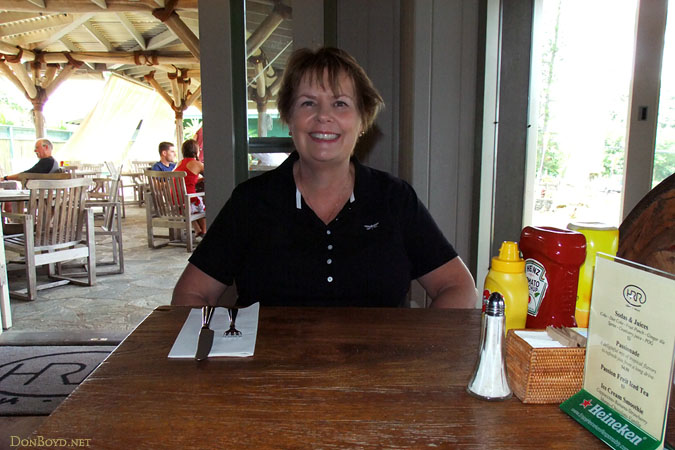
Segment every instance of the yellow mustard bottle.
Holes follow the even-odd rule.
[[[584,328],[588,327],[593,280],[596,256],[597,252],[601,252],[615,256],[618,250],[619,232],[617,228],[600,222],[573,222],[568,224],[567,228],[582,233],[586,239],[586,257],[584,262],[580,267],[575,314],[575,318],[578,327]]]
[[[528,282],[525,273],[525,261],[521,258],[517,242],[505,241],[501,245],[498,257],[493,257],[491,261],[491,267],[485,280],[483,295],[483,306],[493,292],[498,292],[503,296],[505,304],[505,330],[525,328],[527,314],[529,291]]]

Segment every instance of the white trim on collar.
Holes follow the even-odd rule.
[[[296,185],[296,195],[295,193],[296,201],[296,209],[303,209],[301,208],[302,202],[302,196],[299,190]],[[352,203],[355,201],[355,196],[353,190],[350,196],[349,202]]]

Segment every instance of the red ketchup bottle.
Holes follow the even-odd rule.
[[[586,241],[584,235],[578,232],[550,227],[528,227],[522,229],[519,245],[525,261],[525,270],[529,286],[528,313],[525,328],[545,328],[549,326],[576,327],[575,310],[580,266],[585,261]]]

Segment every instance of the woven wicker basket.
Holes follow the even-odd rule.
[[[534,348],[510,329],[506,339],[506,358],[507,372],[510,386],[516,396],[524,403],[561,403],[582,388],[585,353],[585,348],[576,347],[556,348]]]

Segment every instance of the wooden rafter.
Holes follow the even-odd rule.
[[[103,34],[94,27],[91,21],[86,21],[88,22],[83,23],[84,28],[103,46],[105,47],[107,51],[114,51],[112,44],[107,40]]]
[[[50,37],[46,40],[37,44],[36,48],[40,50],[44,49],[48,45],[59,40],[66,35],[72,31],[76,29],[89,20],[94,14],[92,13],[86,13],[81,15],[77,15],[73,18],[71,23],[62,27],[58,31],[51,33]]]
[[[173,97],[173,106],[178,107],[180,106],[181,95],[180,88],[178,82],[178,75],[176,74],[173,76],[169,76],[169,79]]]
[[[16,76],[8,65],[4,61],[0,61],[0,70],[7,79],[12,82],[19,91],[26,95],[26,91],[21,82]]]
[[[99,8],[103,9],[107,9],[107,5],[106,0],[92,0],[90,1],[99,7]]]
[[[115,64],[142,65],[174,65],[197,64],[200,63],[195,57],[186,52],[167,54],[162,54],[123,52],[79,52],[75,51],[71,53],[71,57],[78,61],[94,63]],[[45,63],[66,63],[69,61],[63,52],[47,52],[40,54]],[[6,47],[0,46],[0,52],[13,55],[19,53],[16,47],[8,46]],[[35,60],[35,53],[24,51],[22,59],[22,62]],[[3,50],[8,47],[14,48],[14,52],[10,52]]]
[[[292,9],[286,5],[279,3],[275,3],[273,10],[253,32],[246,42],[247,48],[247,57],[249,57],[255,53],[281,23],[286,18],[290,18],[292,13]]]
[[[196,58],[200,58],[199,40],[195,34],[191,30],[180,18],[174,11],[164,22],[167,27],[173,32]]]
[[[188,95],[185,104],[186,107],[190,107],[197,99],[201,97],[201,84],[196,90]]]
[[[44,0],[27,0],[32,4],[33,4],[42,9],[46,8]]]
[[[9,24],[14,22],[43,17],[43,13],[31,12],[19,12],[5,11],[0,14],[0,25]]]
[[[45,71],[43,78],[40,83],[40,87],[46,88],[53,80],[59,66],[55,64],[52,64],[48,65]]]
[[[45,87],[45,94],[48,99],[51,95],[63,82],[69,78],[76,68],[76,67],[71,64],[69,64],[64,67],[53,81],[49,85]]]
[[[173,100],[169,94],[161,87],[154,77],[154,72],[150,72],[149,74],[145,76],[145,79],[155,90],[169,105],[173,105]]]
[[[74,43],[71,42],[68,38],[64,36],[58,40],[68,49],[70,53],[77,52],[78,50]]]
[[[33,81],[30,77],[24,65],[20,63],[7,63],[23,87],[25,91],[30,98],[35,98],[37,95],[37,90],[35,85]]]
[[[73,21],[73,17],[65,14],[54,14],[56,15],[43,16],[36,19],[13,23],[9,23],[0,27],[0,37],[6,39],[12,36],[20,35],[28,33],[32,33],[38,31],[47,31],[52,28],[57,27],[64,27],[70,25]]]
[[[0,10],[4,10],[24,12],[36,11],[45,12],[79,13],[90,12],[101,12],[101,8],[90,0],[49,0],[45,6],[43,0],[35,0],[44,6],[24,0],[0,0]],[[128,12],[141,11],[150,12],[158,7],[156,0],[107,0],[107,11],[113,12]],[[197,10],[198,6],[198,0],[178,0],[176,4],[176,9],[181,10]]]
[[[147,50],[152,50],[163,47],[178,39],[174,32],[169,29],[155,36],[148,41],[147,46]]]
[[[124,12],[116,13],[116,14],[122,24],[132,36],[133,38],[144,51],[146,48],[146,43],[145,39],[132,23],[126,16]]]

